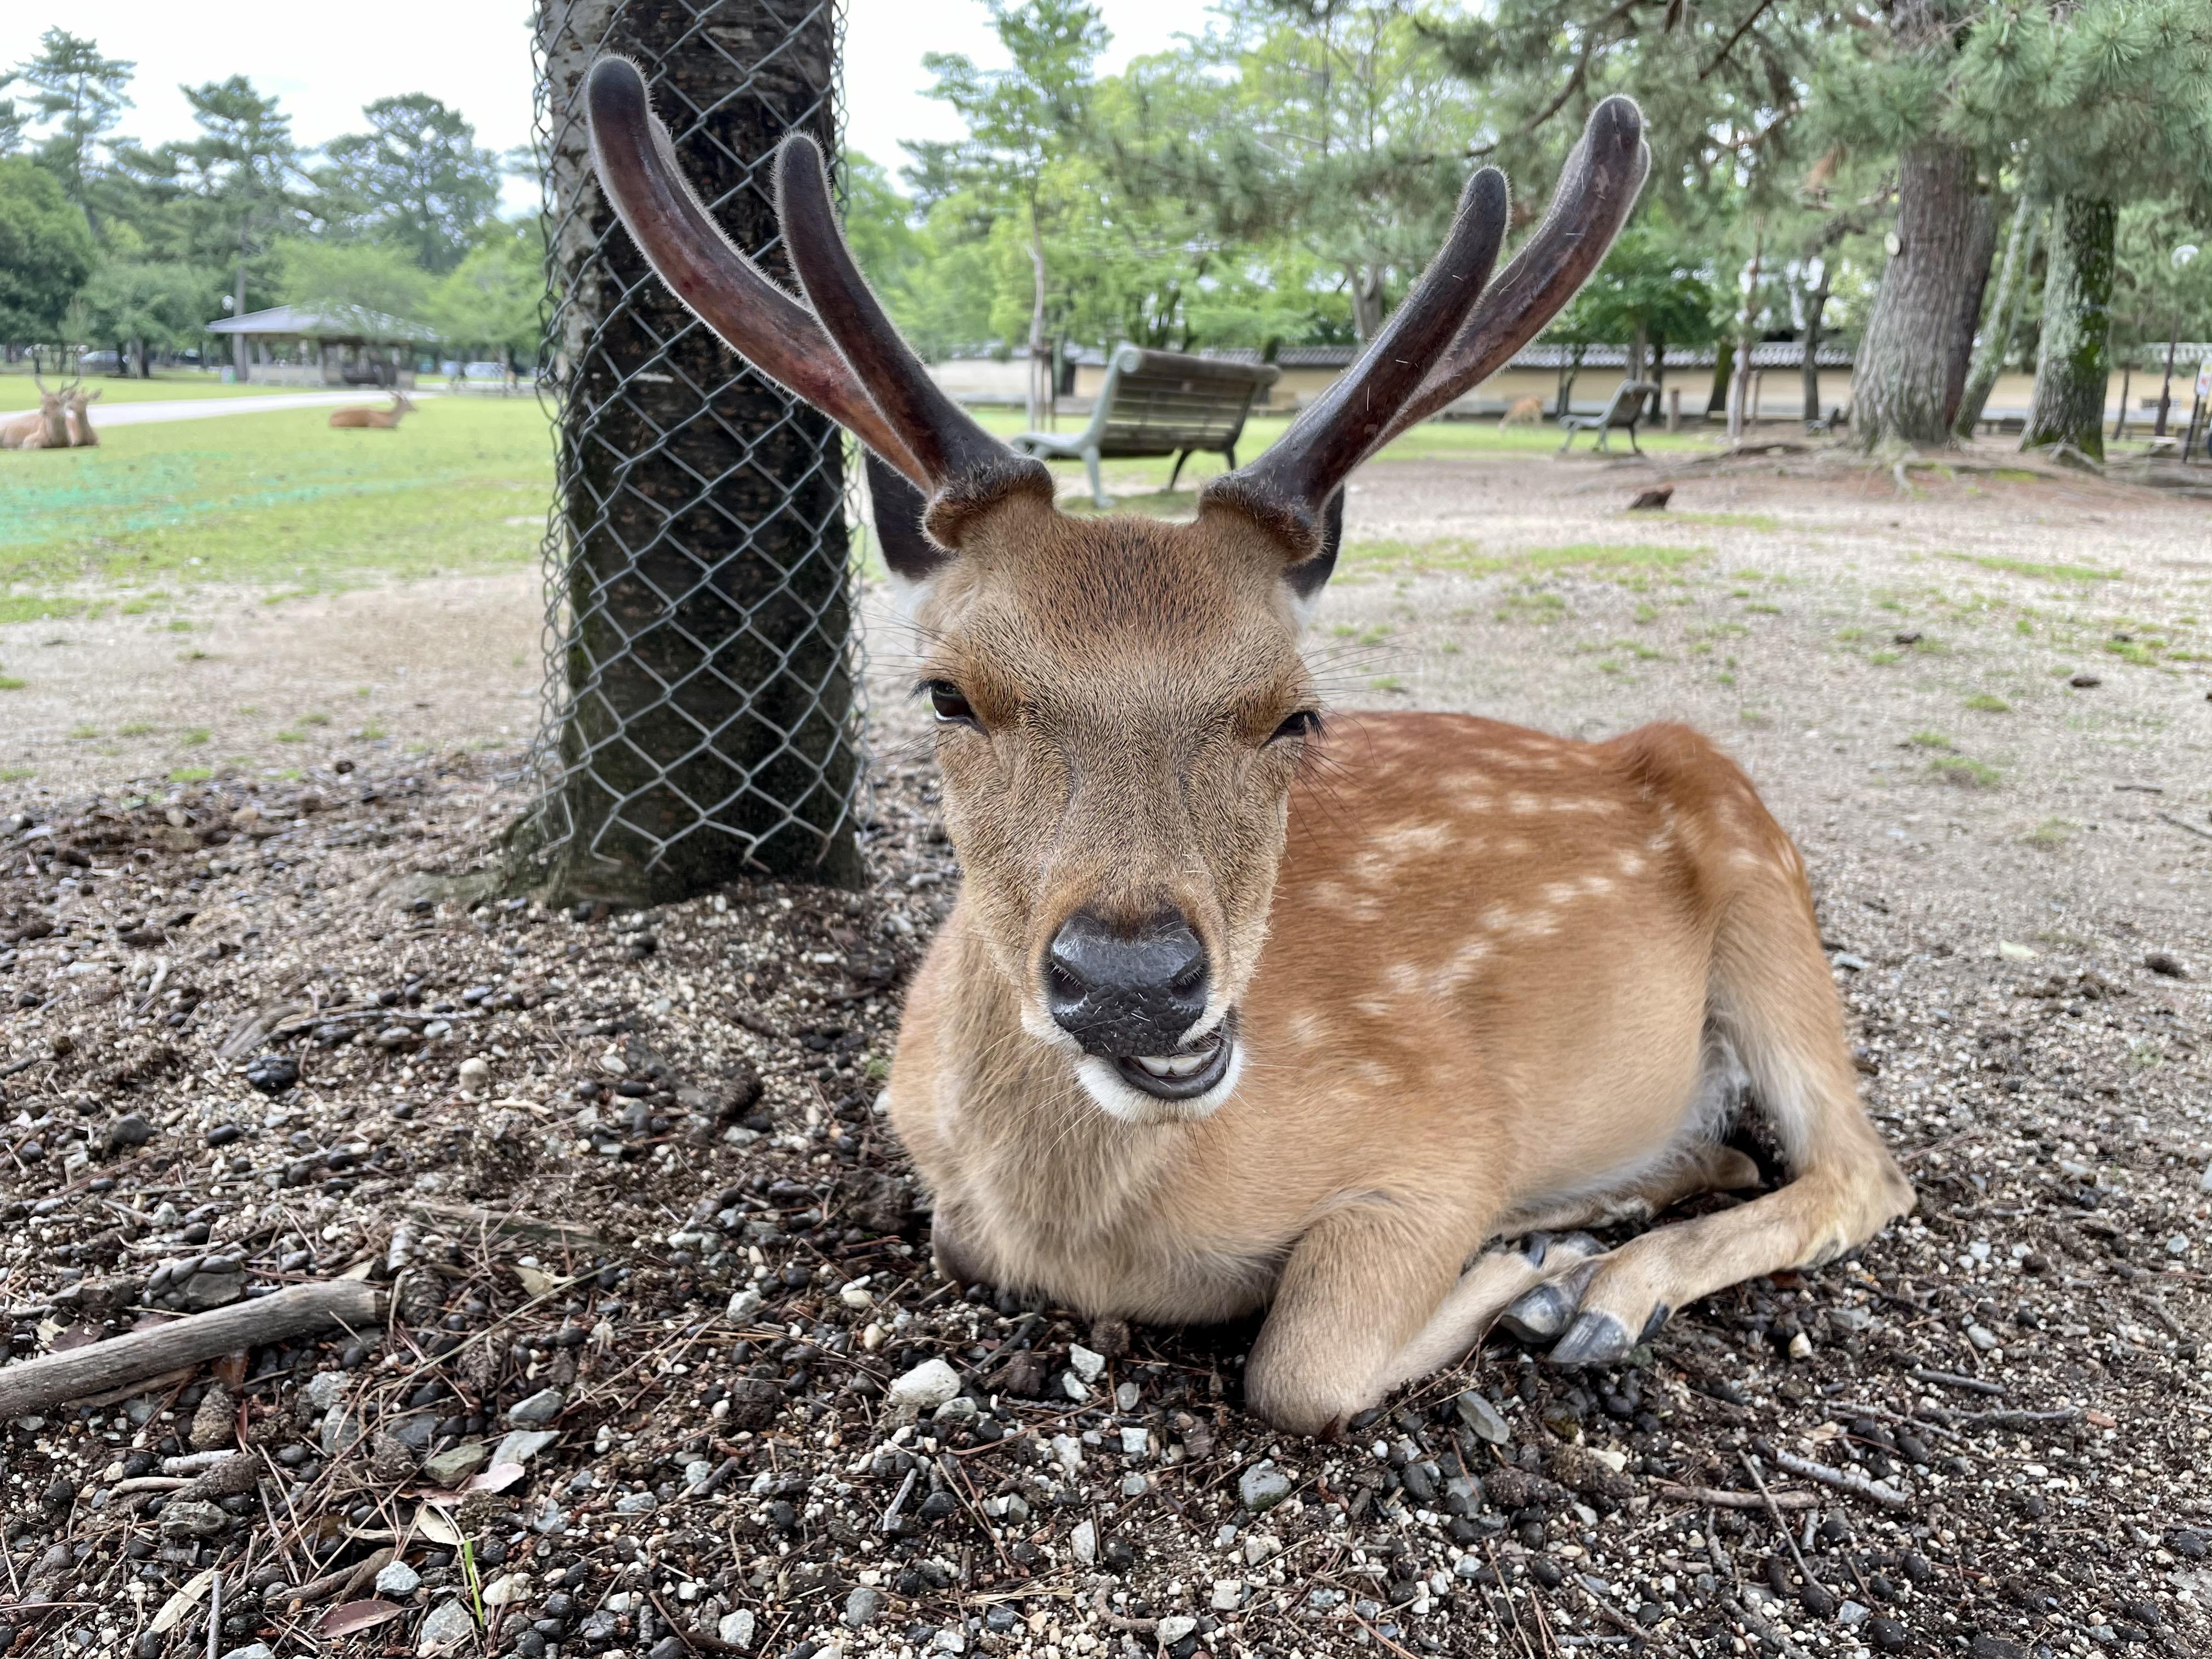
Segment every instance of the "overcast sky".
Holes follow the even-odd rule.
[[[191,137],[194,130],[179,87],[245,73],[261,92],[278,96],[300,142],[314,146],[361,125],[361,106],[379,97],[424,90],[458,108],[475,125],[480,142],[501,151],[529,140],[532,91],[526,0],[378,0],[366,6],[289,0],[226,0],[219,7],[196,0],[0,0],[0,66],[32,56],[45,29],[58,25],[94,39],[107,55],[135,61],[137,71],[122,131],[148,145]],[[901,139],[957,137],[960,125],[949,109],[925,96],[924,52],[963,51],[987,63],[1000,61],[981,0],[849,0],[846,73],[848,138],[853,146],[896,168]],[[1102,0],[1102,10],[1115,38],[1105,67],[1170,46],[1177,33],[1203,27],[1203,0]],[[510,210],[535,198],[532,187],[510,186]]]

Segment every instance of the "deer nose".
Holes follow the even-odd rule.
[[[1134,930],[1118,928],[1096,912],[1084,910],[1073,915],[1055,933],[1048,951],[1045,973],[1046,1005],[1054,1021],[1092,1054],[1117,1057],[1172,1054],[1206,1008],[1209,978],[1205,947],[1179,912],[1164,911]]]

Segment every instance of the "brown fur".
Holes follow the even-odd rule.
[[[99,388],[88,392],[79,386],[70,389],[65,400],[66,430],[70,447],[97,447],[99,439],[89,418],[88,404],[103,396]]]
[[[40,406],[38,410],[20,414],[0,422],[0,449],[33,450],[70,447],[65,402],[67,388],[61,392],[48,391],[40,385]]]
[[[392,405],[385,410],[361,405],[333,410],[327,423],[333,428],[358,428],[386,429],[396,428],[404,415],[413,411],[416,407],[404,394],[395,391],[392,395]]]
[[[1543,402],[1540,397],[1528,396],[1515,401],[1500,418],[1500,428],[1524,424],[1533,425],[1540,423],[1543,414]]]
[[[1654,1231],[1580,1271],[1580,1304],[1639,1334],[1649,1318],[1747,1276],[1828,1260],[1911,1206],[1911,1193],[1862,1114],[1799,856],[1736,766],[1686,728],[1656,726],[1595,745],[1452,714],[1347,715],[1320,738],[1267,742],[1284,716],[1313,699],[1273,541],[1228,511],[1181,527],[1125,518],[1078,522],[1024,499],[980,521],[918,606],[927,678],[958,684],[984,728],[942,731],[946,824],[962,854],[967,884],[912,990],[889,1094],[892,1121],[935,1193],[940,1232],[964,1274],[1041,1291],[1090,1313],[1209,1322],[1273,1305],[1247,1378],[1252,1404],[1284,1427],[1319,1431],[1373,1403],[1389,1386],[1457,1358],[1510,1298],[1548,1275],[1516,1252],[1480,1257],[1485,1243],[1532,1224],[1741,1178],[1711,1147],[1716,1043],[1733,1044],[1773,1119],[1797,1179],[1777,1193],[1704,1220]],[[1186,914],[1215,965],[1216,1003],[1237,1008],[1246,1063],[1234,1093],[1209,1116],[1160,1105],[1149,1122],[1112,1116],[1085,1090],[1040,1005],[1043,951],[1079,906],[1135,921],[1166,903]]]

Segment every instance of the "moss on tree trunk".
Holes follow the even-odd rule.
[[[2040,343],[2032,405],[2021,447],[2025,448],[2067,444],[2095,459],[2103,457],[2102,416],[2109,374],[2109,344],[2118,212],[2112,200],[2067,195],[2055,205]]]

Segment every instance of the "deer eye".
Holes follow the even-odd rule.
[[[940,725],[951,724],[963,725],[980,730],[980,722],[971,705],[957,686],[947,681],[934,680],[924,683],[921,690],[930,701],[936,720]]]
[[[1268,741],[1272,743],[1301,738],[1318,736],[1322,727],[1322,718],[1317,710],[1298,710],[1286,717],[1273,732]]]

